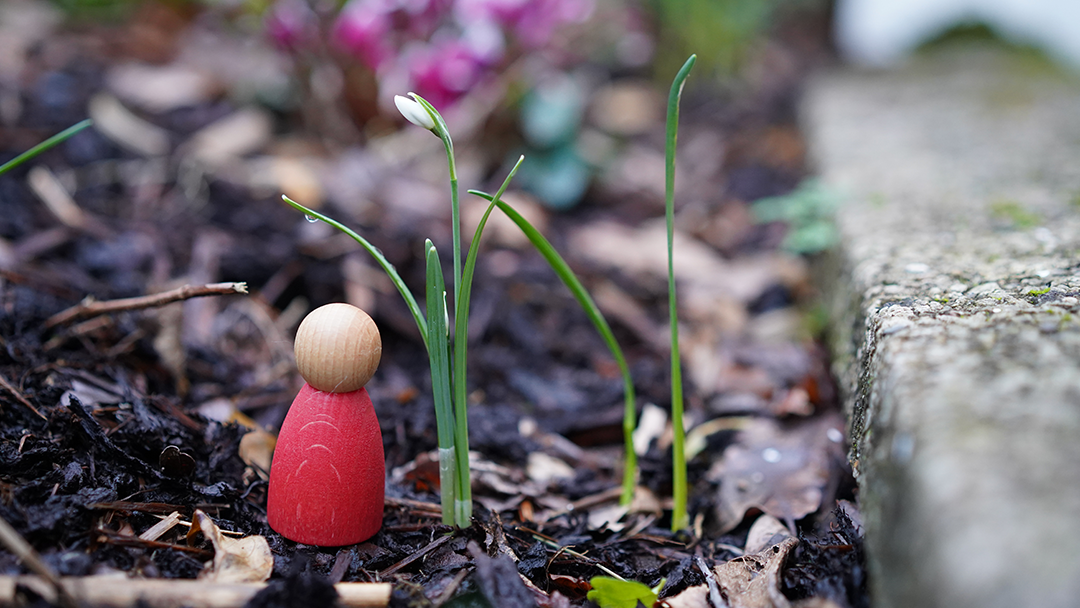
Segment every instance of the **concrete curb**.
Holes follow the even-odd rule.
[[[870,556],[875,607],[1080,606],[1080,254],[1080,82],[1027,57],[986,50],[953,50],[890,72],[829,74],[812,83],[803,106],[813,159],[826,185],[842,194],[846,203],[837,217],[843,245],[822,267],[833,309],[835,367],[846,396],[852,441],[851,457],[859,482]]]

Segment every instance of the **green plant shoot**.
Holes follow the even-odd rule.
[[[455,436],[449,356],[449,333],[445,286],[441,264],[436,247],[428,239],[425,244],[426,256],[426,300],[430,333],[429,358],[436,418],[439,452],[440,494],[443,523],[447,525],[455,525],[454,509],[459,481],[456,473]]]
[[[636,398],[634,385],[626,359],[607,321],[584,286],[550,242],[523,217],[509,205],[481,191],[469,190],[470,193],[494,202],[523,232],[537,251],[542,255],[556,274],[569,289],[601,336],[616,362],[624,382],[624,416],[623,425],[625,449],[625,458],[623,488],[620,499],[620,505],[629,505],[633,498],[637,474],[636,454],[633,445],[633,432],[636,426]]]
[[[332,218],[305,206],[291,199],[287,196],[282,195],[282,200],[305,215],[310,220],[317,220],[322,221],[351,237],[361,245],[376,261],[385,272],[404,299],[414,318],[425,346],[430,349],[427,320],[412,294],[394,267],[383,255],[381,251],[360,235],[348,227]]]
[[[666,132],[665,206],[667,233],[669,312],[671,339],[671,411],[673,431],[673,507],[671,528],[674,532],[688,527],[687,502],[687,478],[685,448],[685,430],[683,424],[683,401],[681,367],[679,348],[677,306],[674,271],[673,241],[674,237],[674,212],[675,156],[677,141],[680,99],[685,81],[696,61],[696,55],[690,55],[674,79],[668,101]]]
[[[0,166],[0,176],[30,160],[49,149],[65,141],[71,137],[92,125],[92,120],[86,119],[68,128],[38,144],[9,161]]]
[[[480,238],[495,204],[491,203],[488,207],[477,226],[468,253],[459,290],[455,314],[454,363],[455,444],[456,464],[459,478],[458,497],[455,503],[455,518],[459,521],[471,521],[471,486],[469,478],[467,418],[467,358],[468,312],[471,295],[471,289],[479,247]],[[499,200],[524,160],[522,155],[513,167],[495,195],[495,200]]]

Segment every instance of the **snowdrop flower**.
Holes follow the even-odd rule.
[[[417,101],[408,97],[399,95],[395,95],[394,101],[400,113],[411,123],[429,130],[433,130],[436,126],[434,120],[423,106]]]

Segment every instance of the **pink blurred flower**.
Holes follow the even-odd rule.
[[[405,64],[414,90],[437,108],[441,109],[453,104],[481,80],[487,67],[485,61],[472,52],[468,46],[456,39],[445,39],[417,49],[405,56]]]
[[[284,50],[295,51],[309,44],[318,34],[317,17],[304,0],[277,0],[267,11],[264,20],[265,31],[275,45]]]
[[[395,53],[390,43],[389,36],[392,24],[388,3],[382,0],[351,0],[341,11],[333,27],[332,38],[337,45],[357,58],[368,67],[374,70]]]
[[[444,21],[455,0],[385,0],[390,7],[390,12],[396,13],[395,22],[398,28],[414,39],[428,39]]]
[[[542,47],[548,43],[557,27],[564,24],[584,21],[593,12],[594,0],[458,0],[458,10],[464,21],[476,19],[490,19],[511,33],[516,40],[525,48],[534,49]]]

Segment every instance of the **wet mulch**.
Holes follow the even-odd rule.
[[[616,507],[621,458],[621,382],[605,345],[540,257],[510,240],[497,240],[481,257],[474,296],[470,350],[471,448],[476,451],[474,525],[461,531],[442,525],[438,511],[435,426],[424,349],[398,296],[377,277],[356,246],[279,204],[276,191],[187,161],[185,141],[237,109],[222,96],[171,111],[138,113],[169,136],[165,156],[149,157],[92,128],[0,182],[0,514],[61,575],[81,576],[118,570],[149,578],[195,578],[214,553],[209,543],[181,527],[151,541],[138,536],[173,511],[189,522],[200,509],[225,530],[266,537],[273,554],[275,591],[257,600],[272,605],[305,605],[328,590],[319,581],[389,581],[395,584],[391,605],[571,606],[584,604],[590,577],[614,574],[653,586],[664,580],[662,599],[711,582],[713,565],[744,564],[747,572],[769,571],[768,552],[797,537],[768,586],[792,602],[812,598],[815,606],[868,606],[860,528],[843,447],[842,422],[823,351],[795,327],[812,292],[802,263],[774,252],[785,226],[749,222],[748,201],[792,190],[806,172],[793,108],[809,55],[778,46],[766,79],[737,93],[688,89],[683,113],[690,205],[681,208],[687,232],[712,248],[706,269],[728,268],[757,286],[734,297],[689,302],[687,340],[704,354],[688,361],[688,414],[701,431],[690,467],[692,527],[675,535],[668,529],[671,449],[663,411],[670,398],[662,331],[666,324],[666,296],[655,275],[584,250],[574,231],[614,221],[635,230],[659,214],[655,191],[619,189],[620,179],[599,179],[579,208],[559,214],[542,211],[546,232],[599,297],[630,360],[645,419],[639,497],[630,511]],[[382,426],[388,472],[384,526],[373,539],[355,546],[327,549],[288,542],[265,524],[266,471],[272,435],[301,383],[291,359],[291,336],[305,311],[328,301],[363,302],[383,331],[384,359],[369,388]],[[85,117],[113,65],[128,57],[97,30],[45,39],[29,51],[16,86],[3,92],[19,109],[0,130],[0,161]],[[349,207],[332,198],[324,209],[362,230],[418,292],[424,281],[420,249],[427,235],[448,252],[445,209],[422,220],[374,195],[369,206]],[[251,295],[217,296],[52,325],[49,318],[91,296],[100,302],[218,281],[246,281]],[[34,167],[43,167],[74,192],[81,219],[60,216],[29,186]],[[629,139],[625,156],[662,154],[662,124]],[[273,116],[275,145],[286,148],[296,122],[286,113]],[[0,575],[26,572],[11,553],[0,548]],[[499,159],[488,159],[476,172],[499,179]],[[731,605],[781,606],[744,598]]]

